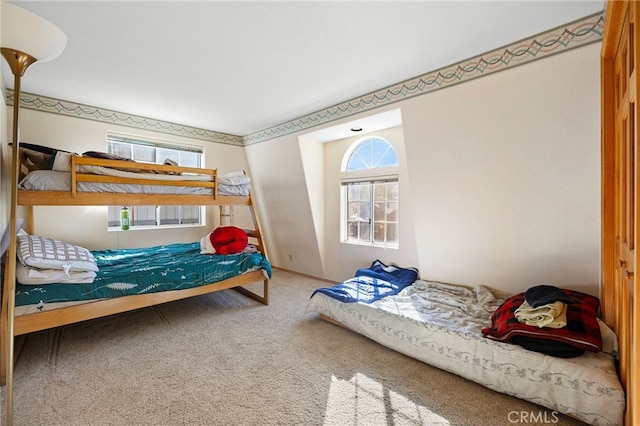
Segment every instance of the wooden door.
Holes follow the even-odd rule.
[[[629,290],[633,289],[634,275],[635,235],[635,134],[634,130],[635,126],[634,114],[635,106],[635,88],[630,77],[634,75],[634,64],[632,52],[632,36],[634,28],[629,10],[623,25],[623,33],[630,36],[622,38],[614,59],[615,78],[613,87],[616,92],[615,113],[615,161],[616,183],[614,192],[616,212],[615,224],[616,228],[616,249],[618,264],[616,279],[618,306],[622,311],[618,321],[619,339],[621,357],[620,370],[622,379],[626,381],[627,371],[630,366],[628,358],[630,354],[628,322],[621,319],[630,318],[630,303]]]
[[[638,314],[635,278],[635,266],[638,262],[636,249],[638,241],[637,228],[639,210],[638,203],[640,199],[637,167],[640,162],[638,155],[637,134],[638,119],[637,96],[638,75],[636,71],[638,41],[636,31],[636,2],[607,2],[605,32],[602,51],[602,198],[603,205],[602,288],[603,318],[615,331],[619,339],[620,351],[619,374],[627,395],[627,409],[624,423],[631,425],[638,424],[638,392],[640,380],[637,376],[637,364],[640,360],[637,352],[638,338]]]

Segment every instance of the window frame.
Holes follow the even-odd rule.
[[[162,229],[206,226],[206,206],[181,205],[151,206],[129,206],[129,227],[127,231]],[[181,144],[170,141],[109,131],[106,136],[106,152],[118,155],[122,154],[114,151],[111,144],[130,144],[131,157],[135,155],[135,146],[140,150],[152,148],[155,150],[156,162],[133,158],[136,161],[151,164],[162,164],[166,159],[157,160],[157,155],[163,151],[178,151],[177,158],[170,158],[175,161],[180,162],[180,153],[197,155],[195,163],[181,164],[190,167],[204,168],[204,147],[200,146]],[[107,206],[107,231],[125,231],[121,228],[120,213],[125,205]],[[192,209],[197,208],[197,215],[184,216],[184,208]],[[136,217],[142,215],[150,219],[144,224],[136,224]],[[177,213],[168,215],[173,216],[167,222],[167,213],[168,209],[176,209]]]
[[[396,147],[386,138],[375,135],[368,135],[357,140],[348,148],[343,157],[340,180],[340,242],[371,247],[391,248],[399,249],[399,231],[400,227],[399,212],[399,164]],[[384,141],[393,149],[397,164],[393,166],[379,166],[357,170],[348,170],[349,161],[354,153],[362,144],[372,139],[376,139]],[[357,238],[352,238],[349,231],[354,221],[350,218],[349,199],[349,186],[358,185],[368,186],[369,196],[369,235],[367,239]],[[398,193],[393,201],[389,201],[386,197],[386,190],[384,203],[392,202],[396,204],[394,221],[389,221],[387,217],[377,220],[375,214],[377,201],[374,196],[375,186],[382,183],[387,184],[394,183]],[[396,240],[391,242],[387,241],[389,224],[395,226]],[[384,237],[382,242],[376,239],[376,224],[384,225],[383,233]]]

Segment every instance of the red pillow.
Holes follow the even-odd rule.
[[[232,226],[217,227],[210,235],[210,241],[217,254],[226,255],[240,253],[245,249],[248,243],[248,237],[245,231],[239,228]]]
[[[514,311],[526,300],[523,292],[506,300],[492,315],[492,326],[481,331],[487,338],[503,342],[508,342],[519,337],[556,341],[584,350],[595,352],[602,350],[602,339],[599,325],[597,321],[597,314],[600,303],[598,298],[580,292],[562,289],[574,302],[567,304],[567,325],[562,328],[554,328],[529,326],[519,322],[515,316]]]

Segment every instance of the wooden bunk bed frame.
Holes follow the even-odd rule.
[[[117,160],[110,160],[73,156],[71,171],[72,191],[46,191],[18,190],[17,204],[28,208],[27,229],[33,230],[33,207],[38,206],[159,205],[193,205],[218,206],[220,225],[229,213],[223,212],[223,206],[246,206],[250,211],[253,223],[253,229],[244,229],[251,241],[255,243],[259,251],[267,256],[261,233],[252,196],[238,196],[218,195],[217,169],[200,169],[139,163]],[[152,306],[159,304],[228,289],[233,289],[248,297],[266,305],[269,305],[269,279],[265,278],[264,272],[260,270],[249,272],[221,281],[194,288],[128,296],[101,300],[41,312],[22,315],[14,317],[13,336],[17,336],[79,322]],[[96,182],[126,184],[142,184],[184,186],[198,186],[211,188],[211,195],[126,194],[122,193],[84,192],[77,190],[78,182]],[[161,181],[142,178],[126,178],[115,176],[81,173],[77,171],[79,165],[114,167],[122,169],[152,170],[173,173],[205,174],[211,177],[211,181],[197,181],[183,180]],[[9,295],[4,284],[2,294],[2,317],[0,321],[0,357],[3,361],[0,365],[0,384],[5,386],[7,375],[8,331],[8,311]],[[262,281],[262,294],[248,289],[242,286]],[[8,282],[8,268],[5,268],[4,282]],[[20,154],[20,161],[24,161],[24,156]],[[14,252],[6,255],[16,257]]]

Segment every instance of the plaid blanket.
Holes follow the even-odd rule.
[[[519,322],[514,312],[525,300],[525,293],[520,293],[506,300],[492,315],[492,326],[482,330],[483,335],[488,338],[503,342],[516,341],[520,338],[531,339],[539,339],[548,343],[557,342],[579,349],[595,352],[602,350],[602,339],[599,325],[597,321],[597,313],[600,305],[599,298],[576,291],[562,289],[562,291],[571,298],[572,302],[567,304],[567,326],[560,328],[553,328],[529,326]]]

